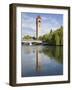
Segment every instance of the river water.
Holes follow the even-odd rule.
[[[44,76],[59,75],[63,75],[63,47],[61,46],[48,46],[36,45],[28,46],[30,45],[26,46],[28,45],[22,45],[21,50],[21,76],[24,77],[39,76]]]

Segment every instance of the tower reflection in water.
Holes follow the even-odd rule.
[[[43,76],[54,75],[63,75],[63,47],[59,46],[54,47],[52,46],[46,46],[38,45],[34,46],[36,45],[32,46],[27,46],[23,45],[22,48],[22,52],[21,50],[22,54],[21,59],[22,63],[21,67],[22,65],[22,71],[21,69],[22,73],[22,77],[39,76]]]
[[[36,70],[38,73],[41,69],[41,62],[40,64],[41,57],[39,53],[38,54],[39,50],[38,52],[38,46],[36,49]]]

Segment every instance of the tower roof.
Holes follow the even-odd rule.
[[[41,19],[41,17],[39,16],[37,16],[37,19]]]

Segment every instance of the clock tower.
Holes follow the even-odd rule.
[[[41,34],[41,17],[39,15],[36,19],[36,38],[38,38]]]

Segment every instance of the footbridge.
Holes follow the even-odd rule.
[[[32,45],[33,43],[42,44],[42,41],[40,40],[22,40],[22,44],[27,44]]]

